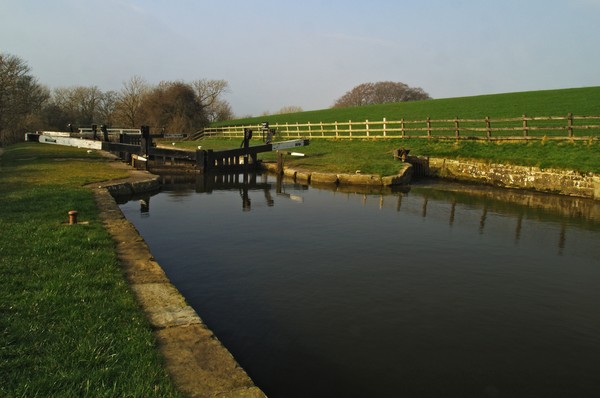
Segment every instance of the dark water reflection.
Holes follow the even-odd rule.
[[[140,202],[134,200],[121,207],[143,236],[175,285],[269,397],[600,397],[600,245],[600,204],[593,201],[435,182],[418,184],[403,192],[382,191],[358,192],[355,187],[333,191],[260,176],[235,176],[180,181],[166,176],[164,192]]]

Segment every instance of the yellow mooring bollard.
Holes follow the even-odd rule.
[[[70,225],[77,224],[77,217],[78,213],[76,210],[72,210],[68,212],[69,219],[69,223]]]

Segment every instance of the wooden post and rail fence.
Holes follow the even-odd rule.
[[[304,138],[313,139],[379,139],[422,138],[478,140],[587,140],[591,139],[600,140],[600,116],[576,116],[571,113],[564,116],[552,116],[532,117],[525,115],[515,118],[502,118],[460,119],[456,117],[452,119],[437,119],[409,120],[402,118],[398,120],[376,120],[334,122],[302,123],[271,123],[270,128],[276,130],[278,139]],[[205,128],[199,137],[241,138],[245,129],[261,130],[261,124]]]

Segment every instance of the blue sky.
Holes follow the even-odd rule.
[[[306,0],[300,1],[252,0],[0,0],[0,51],[18,56],[26,61],[40,82],[50,87],[97,86],[103,90],[119,90],[125,81],[136,75],[153,84],[166,80],[225,79],[232,89],[226,96],[236,115],[257,115],[293,105],[309,110],[326,108],[347,91],[363,82],[396,81],[424,88],[434,99],[506,92],[551,89],[600,85],[600,0],[368,0]]]

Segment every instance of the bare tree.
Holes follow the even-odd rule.
[[[200,79],[192,82],[191,85],[195,92],[197,100],[201,105],[208,121],[213,122],[224,120],[229,120],[233,118],[233,114],[230,106],[228,102],[221,98],[221,96],[229,91],[229,85],[227,81],[223,80]]]
[[[115,118],[116,108],[117,103],[119,96],[117,92],[113,91],[108,91],[103,93],[99,99],[97,117],[97,121],[108,126],[112,126]]]
[[[123,83],[123,87],[120,92],[118,100],[116,104],[116,111],[119,123],[121,123],[128,127],[136,128],[141,124],[140,115],[141,105],[145,94],[148,90],[148,86],[145,80],[138,76],[134,76],[128,81]]]
[[[39,114],[40,128],[36,128],[36,130],[66,131],[68,131],[68,125],[72,124],[73,118],[62,108],[50,100],[44,106]]]
[[[68,88],[64,87],[60,87],[53,90],[51,99],[53,104],[59,107],[65,111],[73,112],[73,116],[75,114],[77,107],[73,101],[72,90]]]
[[[39,117],[45,122],[45,128],[60,130],[65,130],[69,124],[75,127],[88,127],[92,124],[99,124],[112,125],[115,118],[116,106],[119,96],[117,92],[113,91],[103,92],[95,86],[89,87],[78,86],[74,87],[62,87],[54,89],[49,101],[44,108]]]
[[[40,126],[40,130],[49,128],[63,130],[70,124],[77,126],[88,126],[93,123],[109,125],[118,124],[125,127],[139,127],[142,123],[176,132],[193,132],[213,121],[233,119],[233,114],[229,103],[219,97],[228,90],[230,85],[224,80],[215,80],[201,79],[189,84],[182,82],[164,82],[153,88],[148,85],[142,77],[134,76],[123,84],[122,89],[118,92],[113,91],[103,92],[95,86],[89,87],[78,86],[66,88],[56,88],[51,95],[48,89],[38,84],[29,73],[29,66],[17,57],[0,53],[0,143],[14,141],[13,136],[22,139],[25,126]]]
[[[209,107],[223,94],[229,91],[229,85],[227,81],[223,80],[217,80],[202,79],[191,82],[191,85],[193,88],[200,104],[204,107]]]
[[[40,85],[34,77],[30,75],[30,69],[26,63],[21,59],[12,55],[0,53],[0,145],[16,142],[24,137],[25,130],[33,120],[32,116],[41,109],[48,96],[48,90],[44,87]]]
[[[368,83],[362,83],[346,93],[335,102],[333,106],[335,108],[358,106],[409,101],[423,100],[432,98],[421,88],[412,88],[405,84],[400,82],[396,82],[384,81],[386,82]]]
[[[235,117],[234,116],[230,104],[226,101],[218,99],[210,106],[204,109],[209,122],[213,122],[231,120]]]
[[[100,100],[101,102],[102,93],[96,85],[91,87],[77,87],[74,92],[75,96],[75,100],[79,103],[80,120],[82,125],[90,125],[98,121],[97,120],[99,107]]]
[[[88,126],[94,123],[98,122],[101,101],[104,94],[95,86],[89,87],[78,86],[67,88],[58,88],[54,90],[52,97],[52,103],[62,110],[70,118],[69,123],[80,126]]]

